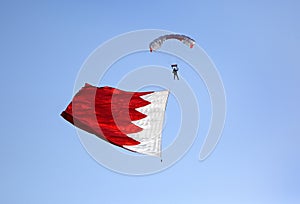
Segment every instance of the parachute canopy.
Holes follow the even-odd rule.
[[[150,52],[151,52],[160,48],[165,41],[171,39],[175,39],[180,41],[191,48],[195,45],[195,40],[187,36],[179,34],[167,34],[169,35],[164,35],[159,37],[154,40],[149,44]]]

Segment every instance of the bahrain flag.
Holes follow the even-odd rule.
[[[169,91],[129,92],[107,86],[103,87],[96,87],[86,83],[73,98],[72,100],[65,110],[61,114],[62,117],[75,126],[92,134],[110,143],[131,151],[137,152],[143,154],[161,157],[161,138],[165,112]]]

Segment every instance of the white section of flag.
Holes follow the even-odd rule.
[[[163,126],[167,100],[168,99],[169,91],[160,91],[145,95],[140,97],[152,103],[149,104],[149,105],[135,109],[138,111],[148,116],[138,121],[131,121],[136,125],[144,129],[140,132],[126,135],[140,142],[140,145],[130,146],[124,146],[124,148],[140,153],[154,156],[161,157],[161,142],[162,130]]]

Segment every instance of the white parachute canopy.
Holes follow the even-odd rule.
[[[167,34],[169,35],[164,35],[159,37],[155,39],[149,44],[150,52],[154,51],[160,48],[165,41],[171,39],[175,39],[180,41],[191,48],[195,45],[195,40],[185,35],[177,34]]]

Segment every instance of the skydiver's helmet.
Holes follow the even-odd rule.
[[[171,66],[173,70],[179,71],[178,70],[177,64],[172,64]]]

